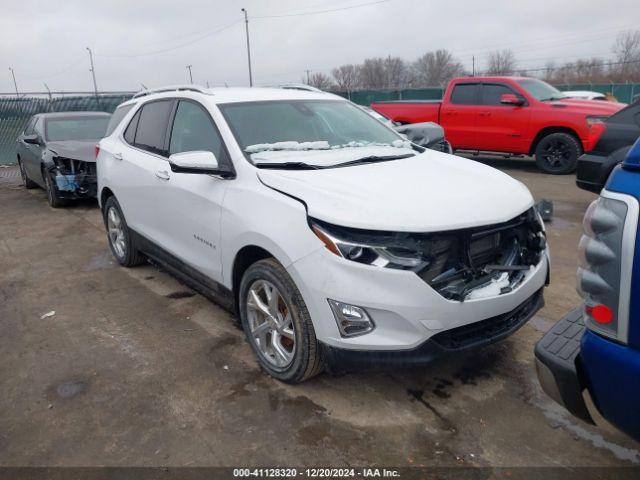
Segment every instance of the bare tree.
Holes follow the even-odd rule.
[[[321,90],[331,90],[334,86],[330,77],[326,74],[319,72],[310,74],[308,85],[312,86]]]
[[[443,86],[454,77],[464,74],[464,69],[461,63],[455,59],[451,53],[443,49],[425,53],[414,62],[413,67],[415,78],[415,82],[417,86]]]
[[[613,51],[616,55],[616,62],[619,65],[613,65],[610,72],[616,81],[631,81],[640,79],[640,30],[634,31],[626,31],[619,34],[613,47]]]
[[[378,57],[376,58],[371,58],[365,59],[363,63],[360,67],[360,82],[363,88],[372,89],[384,89],[387,85],[387,78],[385,64],[385,59]]]
[[[405,61],[399,57],[388,56],[384,61],[384,65],[386,76],[386,87],[390,89],[394,88],[399,89],[406,88],[411,82],[411,72]]]
[[[337,87],[339,91],[351,92],[357,88],[359,84],[360,67],[358,65],[348,64],[332,69],[332,75]]]
[[[515,57],[512,51],[508,49],[500,51],[496,51],[489,54],[489,57],[487,73],[489,75],[513,75],[516,69],[516,64]]]

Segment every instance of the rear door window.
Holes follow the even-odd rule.
[[[169,118],[174,104],[174,100],[160,100],[149,102],[142,106],[136,129],[135,138],[133,144],[139,148],[160,155],[166,156],[166,151],[165,142]]]
[[[111,117],[106,131],[104,135],[106,137],[112,134],[115,129],[130,110],[133,108],[134,104],[124,105],[118,107],[114,112]]]
[[[454,86],[452,93],[450,101],[452,104],[467,105],[475,105],[479,104],[479,84],[458,84]]]

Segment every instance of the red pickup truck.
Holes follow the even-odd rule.
[[[377,102],[371,104],[371,108],[396,122],[411,123],[432,121],[440,124],[444,128],[446,137],[454,149],[512,154],[535,155],[537,166],[546,173],[563,174],[574,171],[579,155],[592,149],[605,129],[604,120],[625,106],[619,103],[564,98],[562,92],[541,80],[523,77],[460,77],[452,80],[447,87],[442,101],[424,101],[408,100]]]

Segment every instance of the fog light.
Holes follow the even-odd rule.
[[[332,310],[339,329],[342,336],[349,337],[365,334],[373,330],[375,326],[372,320],[363,308],[334,300],[328,298],[328,301]]]

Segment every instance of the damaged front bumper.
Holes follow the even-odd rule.
[[[53,164],[48,170],[52,183],[57,192],[59,197],[64,199],[97,198],[97,186],[96,163],[92,162],[57,157],[53,159]]]

